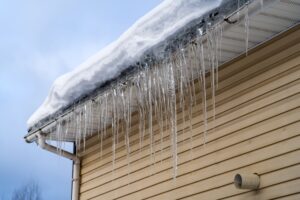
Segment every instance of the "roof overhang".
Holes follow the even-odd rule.
[[[299,25],[300,19],[300,0],[265,0],[263,1],[250,1],[235,11],[227,15],[224,19],[220,19],[216,24],[222,27],[223,33],[222,33],[220,65],[227,63],[259,45],[268,41],[278,35],[290,29],[295,26]],[[25,138],[26,142],[32,142],[36,140],[36,132],[41,131],[46,134],[48,139],[60,141],[76,141],[77,137],[76,129],[74,124],[73,130],[68,130],[73,134],[69,134],[62,136],[59,129],[66,123],[72,119],[72,115],[77,111],[73,107],[69,107],[61,112],[56,116],[49,120],[47,120],[29,131]],[[107,87],[102,87],[100,92],[95,92],[77,102],[77,105],[80,106],[93,104],[93,100],[97,95],[101,95],[101,92],[112,85],[108,85]],[[88,128],[90,133],[97,132],[98,127],[91,124]],[[120,83],[122,79],[128,80],[128,73],[123,73],[123,76],[119,77],[117,82]],[[198,25],[197,23],[193,29],[198,29]],[[71,125],[68,129],[72,129]],[[246,45],[249,48],[246,50]]]

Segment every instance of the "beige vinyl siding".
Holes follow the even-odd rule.
[[[190,131],[190,123],[187,119],[184,126],[182,113],[178,110],[177,120],[178,140],[178,175],[175,181],[172,177],[172,163],[170,151],[170,139],[168,130],[164,131],[163,143],[160,142],[160,134],[155,120],[153,124],[153,129],[155,136],[155,154],[151,160],[150,153],[149,138],[147,133],[141,150],[139,145],[138,122],[137,113],[133,114],[130,139],[131,153],[128,163],[123,137],[121,133],[116,152],[115,170],[112,172],[112,158],[111,137],[106,138],[103,142],[103,150],[100,154],[100,141],[98,135],[87,140],[85,150],[80,153],[82,160],[80,195],[80,200],[93,199],[105,200],[116,199],[128,200],[139,199],[194,199],[253,199],[300,199],[300,30],[298,26],[267,43],[251,51],[247,57],[242,56],[221,67],[219,71],[219,84],[216,100],[216,121],[212,120],[212,107],[209,108],[209,127],[206,146],[203,145],[203,126],[199,88],[196,88],[198,102],[193,108],[192,131]],[[258,173],[262,179],[259,192],[235,189],[233,182],[234,175],[241,172]]]

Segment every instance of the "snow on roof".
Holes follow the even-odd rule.
[[[71,104],[83,95],[87,94],[106,82],[117,77],[127,68],[133,63],[137,62],[144,53],[152,47],[162,42],[187,24],[194,20],[199,18],[206,13],[220,6],[222,0],[166,0],[136,22],[133,26],[120,36],[120,38],[103,49],[72,71],[60,77],[54,82],[48,95],[43,103],[27,121],[28,127],[32,127],[41,120],[53,114],[62,108]]]

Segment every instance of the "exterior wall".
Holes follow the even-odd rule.
[[[149,138],[145,138],[143,149],[139,149],[138,121],[135,113],[133,117],[132,133],[130,137],[131,151],[129,168],[123,139],[120,139],[116,154],[115,169],[112,173],[112,161],[111,138],[106,138],[103,143],[102,156],[100,150],[100,144],[98,136],[90,138],[86,143],[86,150],[81,153],[82,159],[80,200],[93,199],[105,200],[112,199],[132,200],[137,199],[205,199],[279,199],[300,199],[300,30],[298,26],[250,52],[247,57],[242,56],[219,69],[219,85],[216,100],[216,121],[210,120],[209,125],[210,129],[207,136],[207,143],[203,147],[203,128],[201,108],[201,101],[193,108],[192,132],[189,131],[189,122],[182,124],[182,114],[178,112],[178,154],[179,158],[178,173],[176,180],[172,179],[172,166],[169,136],[167,132],[164,134],[163,151],[160,150],[160,137],[157,131],[156,136],[155,155],[153,159],[157,163],[153,165],[149,153]],[[258,173],[261,178],[260,191],[239,190],[234,187],[233,182],[234,174],[243,172]],[[191,146],[190,139],[191,133],[193,142]],[[154,124],[154,131],[158,129]]]

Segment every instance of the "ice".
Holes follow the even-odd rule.
[[[237,20],[241,19],[240,18],[240,0],[236,0],[238,1],[237,5],[238,3],[237,8],[238,6],[237,11]]]
[[[93,133],[97,133],[100,144],[100,155],[102,156],[102,147],[104,139],[110,137],[112,141],[111,152],[112,150],[112,173],[114,174],[116,160],[118,160],[116,152],[121,145],[125,145],[128,175],[130,172],[130,165],[131,143],[130,139],[132,114],[133,112],[137,113],[139,138],[139,144],[140,152],[145,151],[144,147],[148,147],[149,155],[151,166],[158,162],[156,158],[157,154],[157,144],[160,143],[160,154],[163,156],[164,132],[170,135],[170,156],[173,168],[172,177],[176,180],[178,167],[178,146],[177,113],[179,110],[182,114],[183,127],[182,132],[190,134],[189,138],[191,153],[193,148],[193,109],[200,97],[202,104],[203,128],[204,145],[206,142],[208,127],[208,106],[207,99],[212,99],[212,105],[213,120],[215,117],[215,109],[217,77],[217,73],[220,56],[220,43],[222,35],[222,26],[217,25],[206,30],[206,33],[199,34],[195,41],[180,47],[174,52],[170,53],[164,60],[150,61],[140,68],[135,77],[124,82],[120,82],[113,87],[109,88],[102,94],[75,107],[68,118],[65,123],[70,126],[74,123],[77,145],[83,145],[82,149],[84,150],[86,138],[90,137]],[[69,130],[61,131],[61,123],[59,120],[57,127],[57,133],[59,140],[63,141]],[[111,127],[111,132],[108,136],[107,128]],[[144,144],[145,137],[150,143]],[[119,143],[123,139],[125,143]],[[156,132],[159,137],[157,141]],[[210,84],[207,80],[211,79]],[[185,127],[188,122],[188,128]],[[197,78],[198,82],[194,82]],[[207,95],[210,91],[211,95]]]
[[[261,7],[263,8],[264,6],[264,0],[260,0]]]
[[[246,8],[244,21],[245,31],[245,48],[246,56],[248,55],[249,41],[249,27],[250,25],[249,12],[248,4],[246,4]]]
[[[28,127],[31,127],[44,118],[54,113],[63,107],[71,104],[74,100],[83,95],[88,93],[101,84],[120,75],[121,72],[131,64],[137,61],[144,52],[153,46],[163,42],[169,36],[173,34],[179,29],[194,19],[198,18],[207,12],[219,6],[222,0],[207,1],[209,0],[165,0],[154,9],[139,20],[120,37],[120,38],[103,49],[98,53],[76,68],[72,71],[58,78],[54,83],[47,98],[35,113],[31,116],[27,122]]]
[[[207,34],[206,33],[208,61],[208,66],[210,73],[210,85],[211,91],[212,111],[213,123],[213,127],[215,126],[214,121],[215,123],[216,111],[216,92],[218,85],[218,68],[221,57],[221,50],[222,30],[222,24],[218,24],[213,27],[215,28],[208,27]],[[207,130],[207,123],[205,126]],[[207,117],[207,114],[205,114],[205,117]]]
[[[153,114],[152,103],[153,105],[152,98],[152,82],[149,71],[149,66],[147,66],[146,69],[146,76],[149,77],[147,83],[146,89],[147,91],[146,104],[148,108],[148,117],[147,115],[148,121],[148,125],[150,141],[150,155],[152,164],[154,162],[153,157],[154,152],[153,148],[154,144],[153,131],[153,125],[152,127],[153,122],[152,118]]]
[[[172,176],[174,180],[178,175],[178,165],[179,161],[178,152],[178,132],[182,131],[182,135],[189,134],[190,151],[193,152],[193,122],[193,109],[201,102],[203,144],[207,144],[207,135],[212,127],[207,125],[210,120],[214,123],[216,116],[217,91],[219,78],[218,69],[221,60],[222,36],[223,28],[221,24],[214,24],[210,22],[199,28],[197,37],[188,43],[180,45],[173,51],[168,53],[164,59],[149,60],[142,64],[138,63],[139,68],[133,78],[120,81],[112,87],[108,88],[102,93],[75,106],[66,119],[59,119],[55,128],[56,136],[58,141],[64,141],[70,133],[75,133],[76,137],[75,141],[78,149],[86,149],[86,139],[97,133],[100,144],[100,154],[102,158],[103,144],[104,139],[111,139],[112,174],[116,168],[117,154],[121,146],[125,147],[126,151],[128,174],[130,173],[131,139],[130,135],[132,127],[132,113],[136,113],[139,138],[138,139],[140,155],[146,149],[150,159],[151,166],[158,162],[156,158],[158,152],[156,146],[160,146],[160,156],[164,155],[163,146],[170,135],[170,154],[168,154],[172,162]],[[167,0],[154,10],[139,21],[116,42],[102,51],[95,57],[72,72],[58,79],[44,104],[32,117],[28,122],[29,126],[44,117],[43,113],[46,109],[48,113],[55,112],[54,106],[58,108],[71,102],[79,95],[90,90],[100,83],[118,75],[126,65],[136,58],[149,47],[160,42],[180,27],[191,20],[198,17],[206,11],[218,5],[220,1],[188,0],[181,0],[175,1]],[[248,11],[245,17],[245,27],[246,53],[248,48],[249,26]],[[182,119],[182,130],[177,130],[177,122]],[[175,14],[165,13],[166,11],[179,12]],[[200,3],[202,8],[193,8]],[[115,44],[118,44],[120,49],[116,50]],[[178,111],[181,113],[180,117],[176,116]],[[144,40],[140,40],[140,36],[144,36]],[[142,44],[135,44],[138,40]],[[59,143],[58,150],[62,147]]]
[[[203,119],[204,133],[204,144],[206,144],[207,133],[208,129],[208,108],[207,98],[208,100],[207,91],[207,75],[209,71],[210,77],[211,101],[212,111],[213,125],[215,120],[216,114],[216,91],[218,87],[218,67],[220,63],[221,57],[221,48],[222,36],[223,28],[221,24],[216,24],[213,28],[209,26],[206,33],[203,37],[200,33],[199,36],[197,46],[198,62],[200,66],[198,74],[198,81],[200,85],[201,93]]]
[[[176,107],[176,94],[174,72],[173,66],[170,66],[169,77],[169,84],[168,89],[170,100],[169,105],[170,103],[169,112],[169,116],[171,127],[171,133],[172,147],[172,151],[173,169],[173,178],[176,178],[177,174],[178,157],[177,156],[177,126]]]
[[[112,165],[113,172],[115,168],[116,152],[116,145],[118,137],[118,130],[116,130],[120,127],[117,127],[117,110],[116,97],[117,93],[115,88],[113,91],[112,98],[112,125],[111,123],[112,131],[112,155],[113,153],[112,163],[113,167]]]

